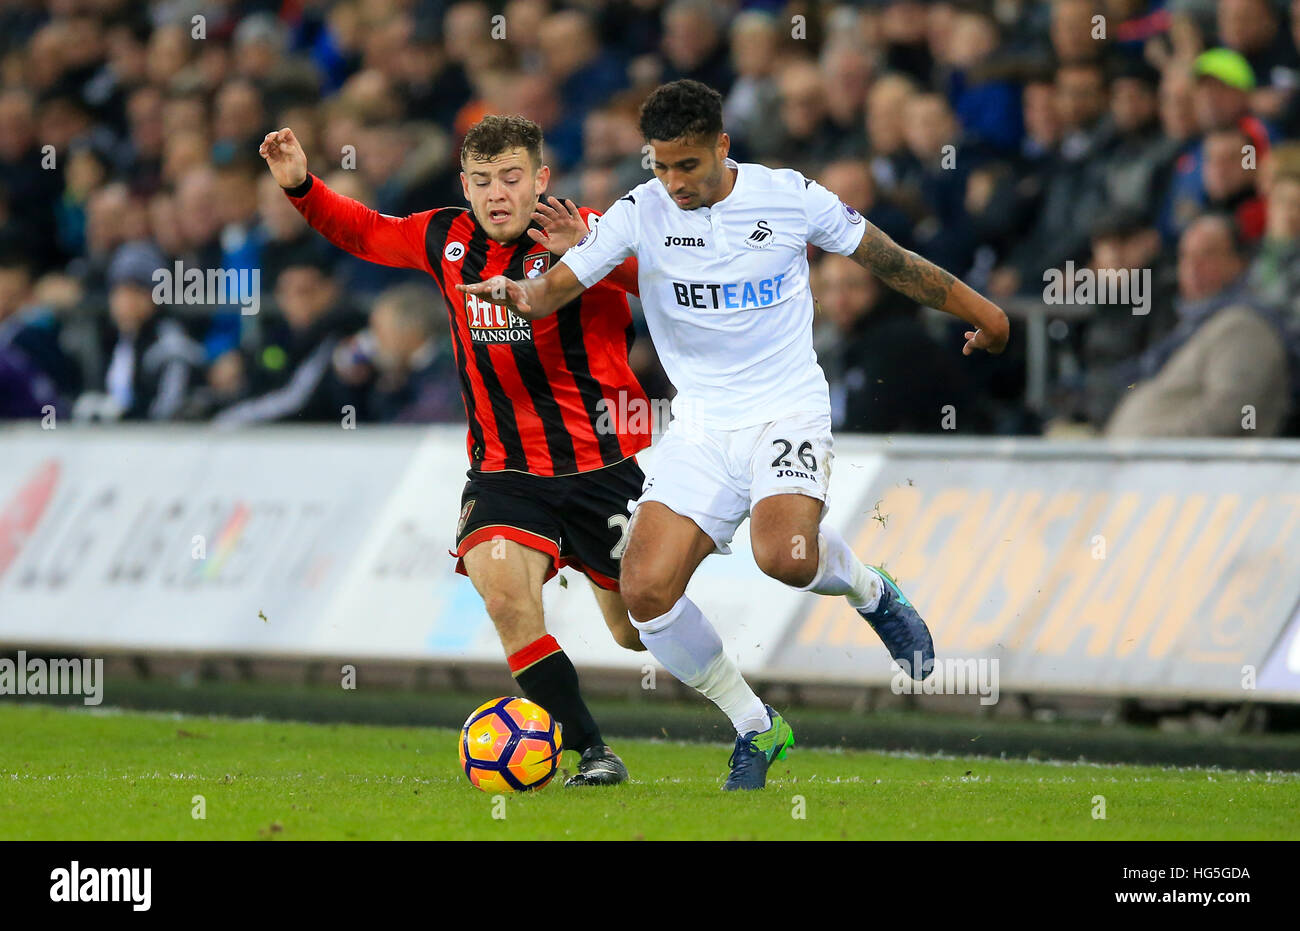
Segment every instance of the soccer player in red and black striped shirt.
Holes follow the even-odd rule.
[[[461,150],[462,186],[470,207],[445,207],[398,218],[383,215],[333,191],[307,171],[306,156],[290,128],[268,134],[260,149],[278,183],[310,224],[336,246],[377,264],[425,270],[436,280],[448,318],[469,426],[467,444],[470,464],[457,531],[457,570],[469,575],[497,629],[511,669],[526,696],[549,710],[563,726],[563,746],[582,755],[570,785],[613,784],[627,779],[626,767],[605,743],[580,693],[576,669],[544,626],[541,586],[562,566],[571,565],[588,575],[605,620],[617,642],[630,649],[644,649],[618,591],[619,564],[627,534],[629,501],[640,497],[643,475],[634,455],[650,444],[650,419],[622,416],[625,411],[649,410],[647,400],[627,361],[633,330],[626,294],[637,290],[634,258],[554,316],[531,323],[484,297],[467,297],[454,287],[502,275],[521,278],[540,275],[596,222],[597,213],[551,199],[551,208],[538,204],[549,182],[549,168],[542,164],[542,132],[537,124],[519,117],[488,116],[468,132]]]

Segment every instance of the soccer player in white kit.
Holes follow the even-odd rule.
[[[942,269],[900,246],[825,188],[797,172],[731,161],[718,92],[696,81],[680,80],[659,87],[641,107],[640,128],[652,151],[655,177],[626,194],[590,227],[588,235],[543,276],[516,282],[499,276],[460,290],[490,297],[529,320],[552,314],[633,254],[638,258],[640,294],[648,327],[665,371],[677,389],[671,424],[661,440],[629,527],[619,585],[644,645],[668,671],[709,698],[731,719],[738,735],[724,789],[762,789],[771,760],[782,758],[795,739],[789,724],[750,689],[709,620],[684,592],[704,556],[725,552],[740,523],[749,516],[753,555],[762,572],[798,590],[844,597],[877,632],[898,665],[919,681],[934,668],[933,642],[924,622],[887,573],[862,563],[824,517],[833,454],[828,386],[814,353],[807,245],[849,256],[897,291],[971,323],[962,353],[1003,351],[1010,327],[1003,311]]]

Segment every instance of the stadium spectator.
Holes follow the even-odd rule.
[[[664,82],[685,78],[701,81],[718,91],[725,97],[729,93],[734,77],[728,60],[729,56],[723,38],[718,8],[708,0],[672,0],[663,13],[664,31],[661,48],[664,59],[664,69],[658,80]]]
[[[1166,135],[1162,130],[1160,119],[1159,72],[1143,62],[1130,60],[1119,64],[1114,71],[1110,89],[1109,118],[1114,137],[1101,170],[1105,200],[1110,210],[1125,213],[1141,213],[1156,216],[1151,193],[1164,190],[1182,145],[1181,138]]]
[[[216,220],[220,225],[217,235],[220,251],[217,268],[251,273],[262,268],[261,236],[257,235],[258,211],[258,185],[262,177],[261,167],[242,154],[217,167],[214,180],[217,195]],[[228,295],[225,304],[209,308],[205,340],[211,358],[241,343],[243,326],[246,317],[240,304],[241,295]]]
[[[361,420],[396,423],[463,423],[464,409],[455,361],[439,313],[442,303],[439,294],[426,286],[410,284],[384,291],[375,301],[368,329],[340,343],[334,354],[334,369],[347,403],[353,403]]]
[[[785,65],[777,75],[779,122],[768,130],[770,137],[766,142],[755,145],[764,158],[811,174],[820,165],[831,159],[852,156],[855,150],[861,150],[857,139],[859,131],[838,131],[829,119],[826,92],[821,69],[809,60],[795,60]]]
[[[1291,379],[1291,409],[1285,435],[1300,436],[1300,172],[1292,169],[1274,175],[1270,183],[1268,199],[1267,225],[1248,272],[1248,285],[1251,292],[1270,307],[1276,309],[1283,321]]]
[[[866,125],[869,149],[869,158],[875,179],[884,190],[892,190],[898,181],[903,163],[907,157],[904,113],[907,103],[918,91],[915,83],[902,75],[886,74],[875,80],[868,94]]]
[[[1251,147],[1249,137],[1236,127],[1207,134],[1203,147],[1203,180],[1207,210],[1231,214],[1243,239],[1248,243],[1253,243],[1264,233],[1265,205],[1255,186],[1259,174],[1253,159],[1247,153]]]
[[[1012,79],[1015,62],[995,59],[1001,43],[1000,27],[989,9],[974,5],[962,7],[956,12],[943,60],[947,68],[946,95],[968,144],[996,153],[1014,152],[1023,133],[1022,112],[1019,87]]]
[[[62,180],[57,170],[48,170],[36,135],[37,127],[35,103],[31,94],[23,89],[0,90],[0,178],[6,189],[7,220],[15,224],[19,245],[39,270],[52,269],[58,257],[56,242],[55,207],[62,189]]]
[[[139,241],[122,244],[114,253],[108,269],[110,324],[103,329],[103,352],[108,362],[102,389],[81,394],[73,410],[74,418],[166,421],[179,418],[204,359],[202,351],[162,303],[155,301],[156,273],[165,269],[165,258],[153,244]]]
[[[348,306],[336,281],[316,266],[295,265],[282,270],[274,292],[281,318],[267,323],[255,352],[241,354],[245,369],[245,379],[252,396],[219,412],[213,422],[227,427],[287,420],[312,421],[338,421],[342,415],[337,401],[338,393],[331,371],[331,358],[341,338],[359,329],[363,320]],[[227,388],[238,379],[232,372],[220,387]],[[233,358],[226,362],[233,367]]]
[[[252,81],[245,79],[233,79],[223,84],[215,94],[211,128],[212,132],[214,162],[227,162],[237,154],[244,155],[250,151],[254,151],[267,130],[267,116],[261,93]]]
[[[60,322],[49,307],[41,305],[35,298],[30,260],[21,254],[0,255],[0,372],[0,416],[8,418],[39,416],[44,405],[61,406],[64,401],[75,397],[80,389],[80,371],[64,352],[60,343]]]
[[[206,270],[259,268],[269,296],[287,267],[315,266],[338,286],[338,300],[370,313],[377,295],[420,275],[374,266],[320,247],[278,191],[248,177],[244,164],[268,128],[290,124],[332,186],[392,216],[462,200],[456,152],[464,131],[486,113],[522,112],[547,130],[552,190],[604,207],[647,177],[636,120],[638,105],[654,83],[685,75],[721,90],[735,158],[796,167],[826,185],[899,242],[956,269],[991,296],[1037,301],[1044,270],[1068,261],[1100,268],[1149,249],[1153,222],[1170,253],[1189,224],[1211,211],[1232,214],[1244,239],[1260,243],[1249,280],[1262,301],[1290,309],[1295,300],[1287,203],[1300,168],[1272,156],[1300,133],[1300,3],[1275,0],[1130,0],[1098,6],[1088,0],[1008,0],[1004,3],[914,0],[789,9],[777,0],[746,0],[725,8],[704,0],[621,0],[584,5],[551,0],[217,4],[204,10],[206,37],[195,40],[185,4],[154,3],[24,4],[0,12],[0,254],[22,258],[30,292],[18,317],[53,321],[68,369],[56,377],[56,393],[72,397],[71,383],[103,388],[116,341],[101,347],[98,334],[110,330],[108,266],[125,244],[161,250],[165,263]],[[177,417],[202,417],[267,392],[262,350],[288,344],[270,299],[256,317],[201,303],[159,309],[207,348],[206,378],[195,377]],[[1150,351],[1161,335],[1154,316],[1122,321],[1114,307],[1102,306],[1050,344],[1056,418],[1102,424],[1114,367]],[[982,361],[967,386],[994,415],[991,430],[1023,430],[1023,340],[1014,340],[1007,356]],[[631,350],[656,397],[671,394],[643,333]],[[1184,300],[1174,287],[1160,284],[1166,263],[1156,257],[1157,301]],[[10,364],[6,385],[30,384],[31,371]],[[32,413],[33,391],[14,387],[19,407]],[[1134,228],[1092,237],[1109,219]],[[951,168],[938,159],[945,144],[956,147]]]
[[[776,121],[779,105],[779,92],[775,77],[780,36],[776,20],[764,12],[745,11],[733,20],[730,30],[732,65],[736,75],[735,83],[724,101],[724,121],[739,157],[758,158],[763,149],[768,129]]]
[[[1215,48],[1203,53],[1196,58],[1194,65],[1196,80],[1194,100],[1198,125],[1203,132],[1236,127],[1243,131],[1257,150],[1260,159],[1268,153],[1269,138],[1266,126],[1250,111],[1250,95],[1257,85],[1256,75],[1246,59],[1231,49]]]
[[[272,14],[264,12],[247,16],[238,23],[232,36],[233,56],[233,74],[252,82],[260,91],[267,111],[277,112],[295,103],[317,97],[321,82],[319,74],[306,63],[297,58],[285,55],[289,41],[288,29]],[[396,47],[394,64],[403,63],[400,57],[403,43]]]
[[[1237,127],[1208,131],[1197,151],[1193,169],[1176,177],[1172,191],[1169,216],[1173,233],[1181,232],[1194,219],[1206,211],[1221,211],[1233,216],[1240,233],[1247,242],[1253,242],[1263,233],[1264,205],[1255,188],[1257,172],[1247,153],[1249,138]]]
[[[881,16],[880,27],[885,71],[901,75],[917,83],[928,84],[934,64],[928,41],[928,24],[929,18],[926,5],[918,0],[887,0]]]
[[[164,147],[164,97],[159,87],[147,85],[132,90],[127,99],[127,113],[129,133],[119,157],[122,172],[135,193],[150,193],[160,186]]]
[[[1140,356],[1126,370],[1137,383],[1119,404],[1106,425],[1109,436],[1274,436],[1280,431],[1289,406],[1288,363],[1280,322],[1247,288],[1245,257],[1232,219],[1221,215],[1208,215],[1193,222],[1179,241],[1177,326]]]
[[[929,433],[941,430],[943,404],[955,404],[960,394],[950,352],[946,354],[929,336],[918,318],[916,306],[893,290],[882,287],[872,274],[846,257],[827,253],[819,260],[814,273],[814,291],[820,313],[832,329],[818,353],[830,384],[833,422],[836,429],[882,433]]]
[[[914,248],[910,220],[902,210],[878,197],[876,183],[866,162],[858,159],[846,159],[831,162],[825,166],[818,179],[822,185],[839,196],[841,200],[852,207],[905,248]]]
[[[1022,97],[1022,107],[1025,132],[1020,149],[1020,161],[1028,167],[1045,163],[1053,154],[1060,143],[1063,132],[1061,114],[1056,102],[1056,89],[1052,75],[1049,73],[1032,77],[1026,81]]]
[[[473,92],[463,66],[449,56],[440,40],[437,26],[430,20],[417,22],[408,44],[399,52],[400,67],[395,88],[404,98],[406,119],[432,122],[446,132],[451,130],[457,111],[469,101]],[[277,125],[299,125],[300,120],[277,120]],[[515,40],[523,30],[517,28],[510,36]],[[510,21],[515,21],[514,16],[508,14]]]
[[[577,165],[582,159],[582,124],[589,112],[627,86],[626,73],[616,58],[601,47],[594,22],[586,13],[575,10],[553,13],[542,23],[539,42],[544,72],[554,86],[562,110],[557,122],[545,132],[552,160],[559,170],[567,170]]]
[[[82,280],[83,284],[97,296],[106,296],[108,287],[107,278],[108,266],[117,248],[127,242],[148,239],[149,223],[146,206],[122,182],[108,183],[97,190],[86,201],[86,254],[70,266],[70,270]]]
[[[1300,57],[1286,30],[1282,29],[1280,11],[1270,0],[1217,0],[1216,15],[1218,36],[1223,46],[1236,52],[1244,58],[1259,81],[1261,90],[1285,85],[1287,72],[1294,72],[1300,65]],[[1258,93],[1252,94],[1252,104],[1257,113],[1270,117],[1276,112],[1274,101],[1280,102],[1281,98]]]
[[[1057,0],[1051,4],[1050,37],[1051,49],[1055,59],[1063,65],[1090,64],[1100,64],[1108,50],[1108,33],[1103,29],[1099,34],[1093,17],[1099,13],[1094,3],[1089,0]]]
[[[1267,224],[1249,271],[1250,288],[1258,297],[1284,312],[1290,326],[1300,324],[1300,174],[1285,173],[1274,175],[1267,200]]]
[[[921,93],[910,98],[904,111],[908,157],[900,174],[896,197],[910,211],[914,238],[920,249],[943,267],[964,271],[970,266],[974,247],[973,235],[965,209],[967,180],[977,156],[972,148],[966,148],[960,135],[960,128],[943,96],[936,93]]]
[[[1176,285],[1176,270],[1166,254],[1158,231],[1149,219],[1140,211],[1111,213],[1100,218],[1091,231],[1091,250],[1088,268],[1103,274],[1108,272],[1138,276],[1132,281],[1141,288],[1140,296],[1131,290],[1128,302],[1097,302],[1092,315],[1072,325],[1068,339],[1071,354],[1060,362],[1060,382],[1054,406],[1059,425],[1069,421],[1086,424],[1094,430],[1101,430],[1129,386],[1130,360],[1172,329],[1176,322],[1172,296]]]
[[[124,118],[126,90],[147,82],[147,41],[150,34],[147,24],[125,21],[111,25],[105,33],[106,53],[104,61],[83,86],[83,98],[100,119],[97,131],[105,133],[110,132],[105,124],[120,124]]]
[[[1300,134],[1300,63],[1288,65],[1281,65],[1271,68],[1269,74],[1271,86],[1259,89],[1252,94],[1252,109],[1262,117],[1270,121],[1272,126],[1282,138],[1293,139]],[[1289,12],[1290,30],[1287,36],[1292,53],[1300,58],[1300,14],[1300,7],[1292,0]]]
[[[320,237],[315,235],[272,177],[264,173],[258,181],[257,200],[258,226],[255,235],[260,244],[261,262],[260,285],[273,293],[281,271],[292,265],[328,265],[329,257]]]
[[[1033,212],[1034,220],[1025,237],[1020,240],[991,284],[995,294],[1034,294],[1041,290],[1044,270],[1061,267],[1068,260],[1082,261],[1086,256],[1088,230],[1106,208],[1100,164],[1109,140],[1104,116],[1107,99],[1106,79],[1102,66],[1096,62],[1084,61],[1062,66],[1056,73],[1055,100],[1061,122],[1062,137],[1055,151],[1043,167],[1042,186]]]
[[[852,40],[832,38],[820,57],[819,66],[822,78],[826,113],[826,129],[834,141],[836,155],[860,158],[866,154],[866,140],[862,129],[867,95],[874,74],[871,58]]]
[[[65,168],[66,178],[63,193],[56,205],[55,215],[59,249],[64,256],[75,256],[85,249],[86,208],[89,196],[109,178],[112,167],[108,153],[92,145],[89,140],[75,139],[69,144]]]

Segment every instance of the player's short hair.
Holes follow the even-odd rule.
[[[542,161],[543,132],[540,126],[531,120],[515,115],[487,115],[469,129],[462,144],[460,159],[463,168],[468,157],[487,160],[497,156],[512,148],[521,147],[527,151],[536,168],[540,168]]]
[[[717,91],[700,82],[688,79],[681,79],[659,86],[642,104],[639,119],[639,129],[646,140],[668,141],[681,139],[710,142],[723,131],[722,112],[722,97]]]

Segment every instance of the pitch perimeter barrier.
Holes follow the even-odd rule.
[[[22,425],[0,429],[0,644],[68,651],[155,651],[337,659],[500,663],[500,647],[479,598],[449,557],[465,471],[464,436],[460,429],[286,427],[233,433],[203,428],[57,428]],[[845,436],[837,441],[829,518],[864,557],[893,573],[930,622],[947,679],[997,676],[1000,690],[1231,700],[1300,701],[1300,444],[1284,441],[1153,441],[1105,443]],[[756,571],[743,528],[730,556],[707,559],[690,589],[746,672],[797,683],[889,684],[897,675],[874,633],[842,602],[793,592]],[[584,579],[568,570],[544,589],[549,626],[580,666],[639,670],[647,660],[612,643]]]

